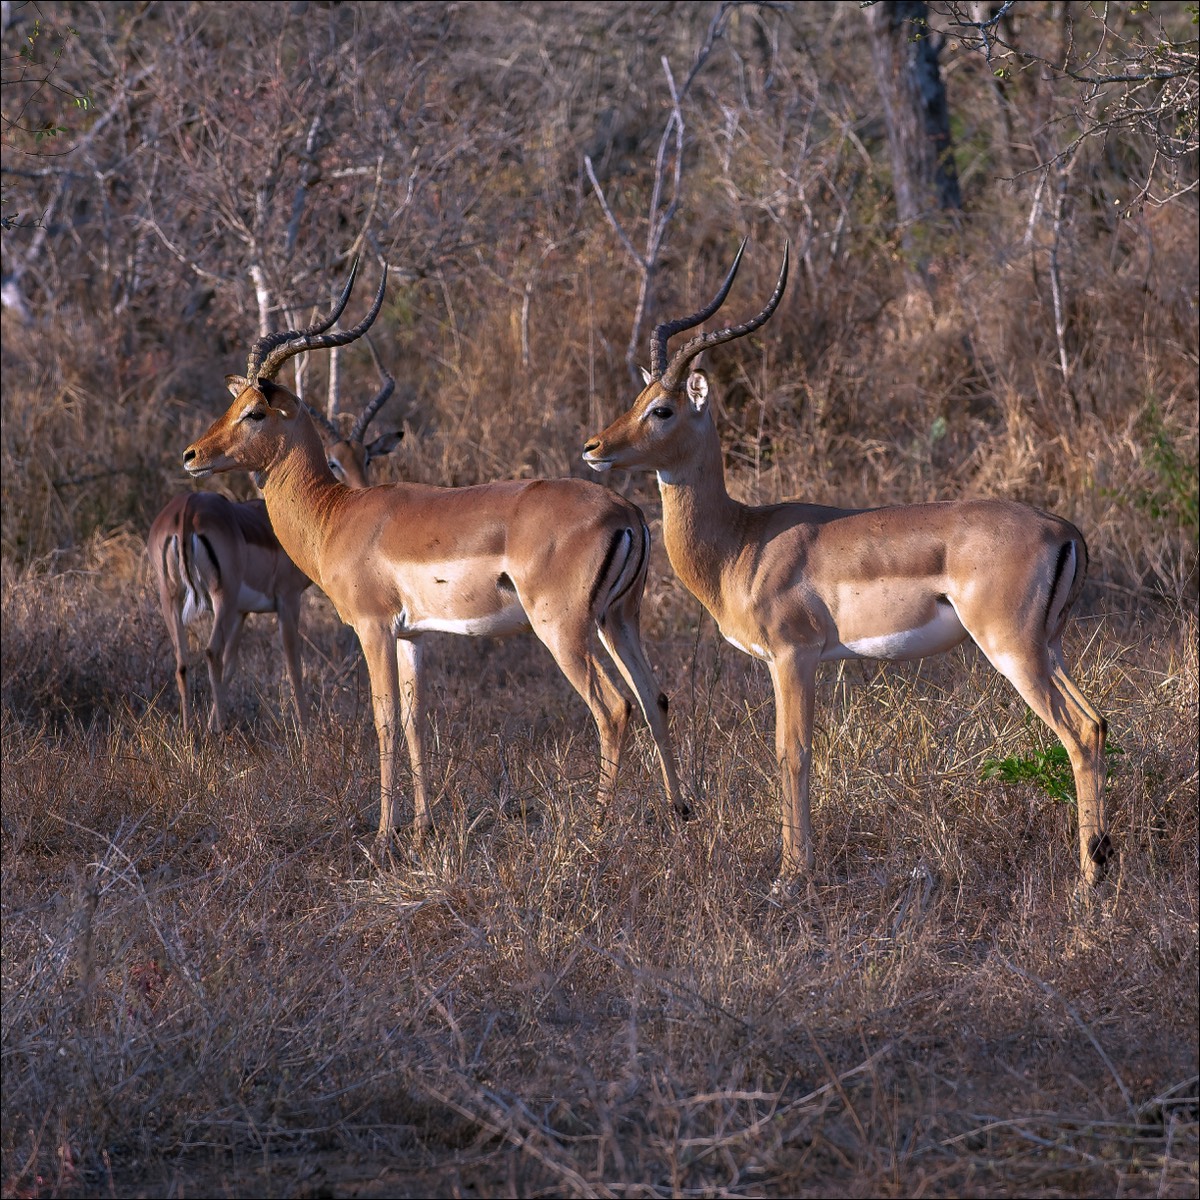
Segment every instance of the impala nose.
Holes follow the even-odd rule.
[[[183,455],[183,464],[185,467],[194,460],[196,454],[195,447],[189,446],[185,451]]]
[[[583,449],[584,456],[595,453],[599,447],[600,443],[598,438],[593,438],[586,443]]]

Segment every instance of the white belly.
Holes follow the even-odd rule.
[[[914,628],[898,630],[874,636],[855,639],[829,646],[822,655],[822,659],[863,658],[874,658],[900,661],[916,659],[945,652],[957,645],[968,635],[950,603],[938,604],[934,618],[926,624]]]
[[[274,612],[276,607],[275,598],[264,594],[243,583],[239,590],[237,602],[239,611],[247,613],[265,613]]]
[[[481,616],[464,618],[444,617],[432,614],[412,619],[405,610],[398,614],[394,622],[393,631],[398,638],[420,633],[439,632],[470,636],[505,636],[527,630],[530,626],[527,614],[518,602],[507,607]]]
[[[753,643],[747,646],[727,634],[723,634],[725,640],[742,652],[763,661],[769,661],[770,657],[767,651],[763,646]]]

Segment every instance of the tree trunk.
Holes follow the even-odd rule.
[[[906,248],[916,251],[914,230],[934,212],[961,209],[961,197],[952,149],[946,95],[938,64],[941,39],[931,34],[927,22],[927,4],[902,0],[880,0],[865,10],[870,32],[871,53],[890,145],[898,218]]]

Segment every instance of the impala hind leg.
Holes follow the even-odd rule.
[[[413,827],[417,843],[432,826],[432,817],[429,803],[424,746],[425,714],[424,676],[422,667],[423,651],[422,643],[414,639],[397,640],[395,653],[398,671],[398,685],[399,714],[407,743],[413,780],[414,802]]]
[[[1103,806],[1106,722],[1079,690],[1065,668],[1060,640],[1022,654],[981,646],[992,664],[1010,681],[1035,714],[1057,735],[1067,752],[1075,778],[1078,813],[1081,874],[1087,884],[1098,884],[1104,876],[1105,866],[1113,851],[1105,826]]]
[[[228,712],[225,684],[231,675],[245,620],[244,615],[238,612],[235,604],[229,601],[224,593],[214,593],[212,597],[213,623],[205,654],[212,696],[212,712],[210,718],[210,730],[215,733],[225,729]]]
[[[589,630],[586,622],[561,623],[535,622],[533,626],[538,636],[549,649],[563,673],[587,705],[596,724],[600,745],[600,780],[597,793],[598,823],[606,818],[614,801],[619,764],[632,706],[618,686],[612,666],[596,657],[589,646]]]
[[[159,596],[160,606],[175,658],[175,680],[180,702],[181,724],[186,734],[190,725],[190,711],[188,693],[186,649],[187,651],[187,637],[180,606],[182,597],[178,581],[172,581],[165,565],[159,569]]]
[[[598,624],[599,634],[602,643],[636,698],[654,738],[666,791],[676,814],[686,819],[691,810],[683,798],[677,774],[669,726],[667,696],[659,688],[642,646],[636,614],[609,611]]]

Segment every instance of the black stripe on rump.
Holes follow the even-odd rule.
[[[617,555],[622,541],[631,535],[627,528],[615,531],[609,545],[600,569],[597,575],[589,597],[589,610],[595,612],[602,587],[604,586]]]
[[[208,537],[201,532],[196,535],[204,546],[215,571],[218,585],[221,585],[221,565],[219,559],[214,552],[213,547]]]
[[[1055,567],[1049,591],[1044,619],[1044,627],[1049,635],[1051,631],[1051,622],[1053,606],[1058,595],[1060,586],[1063,582],[1063,576],[1070,558],[1074,545],[1073,541],[1068,540],[1061,547]],[[1060,615],[1063,610],[1060,606]],[[1070,581],[1067,585],[1069,591]]]

